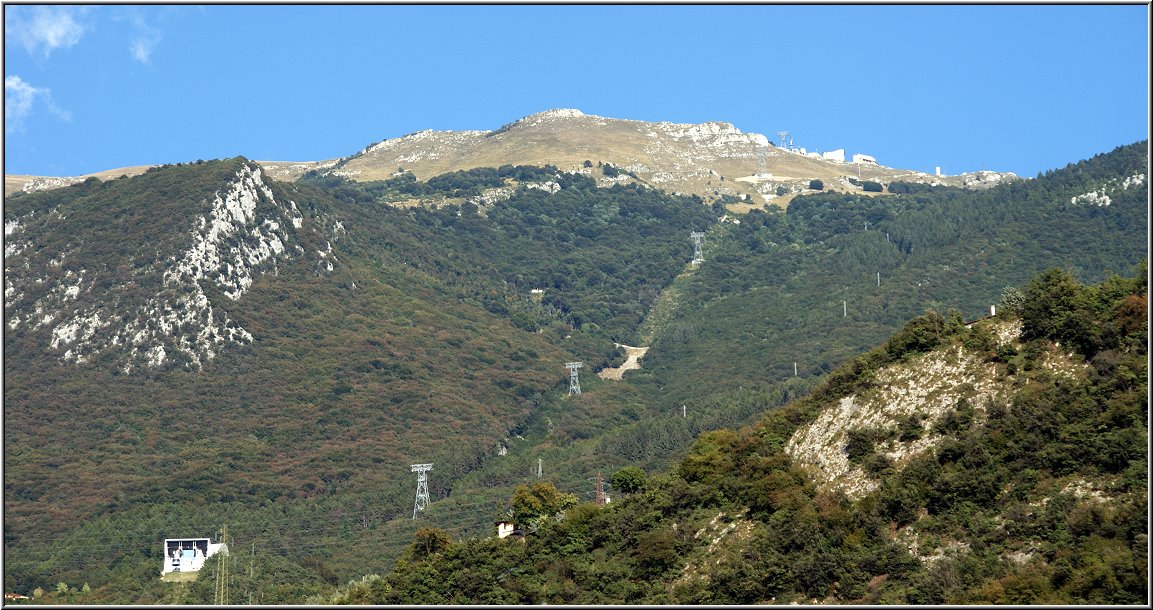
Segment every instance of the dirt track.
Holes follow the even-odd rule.
[[[625,371],[635,369],[641,368],[638,361],[647,353],[649,347],[634,347],[618,344],[617,347],[622,347],[626,350],[627,357],[626,361],[619,367],[615,368],[606,368],[597,373],[598,377],[604,379],[621,380]]]

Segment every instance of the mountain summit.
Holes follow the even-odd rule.
[[[713,121],[696,124],[632,120],[595,116],[572,108],[547,110],[518,119],[495,130],[421,131],[380,141],[344,158],[315,161],[259,161],[269,177],[292,182],[310,171],[360,181],[385,180],[404,170],[423,180],[447,172],[505,165],[554,165],[562,170],[590,173],[595,165],[611,164],[624,173],[616,181],[635,180],[669,192],[698,195],[711,202],[728,195],[758,206],[768,203],[782,205],[807,190],[812,180],[819,180],[831,190],[863,192],[862,181],[927,183],[983,189],[1017,177],[1011,173],[984,171],[951,176],[938,176],[912,170],[889,168],[867,155],[861,155],[859,164],[843,148],[822,153],[792,146],[776,146],[763,134],[742,131],[729,122]],[[103,179],[142,173],[147,165],[70,178],[6,176],[6,193],[49,189],[74,184],[92,176]]]
[[[716,121],[697,124],[629,120],[590,115],[576,109],[553,109],[524,117],[492,131],[422,131],[372,144],[356,154],[329,165],[265,163],[272,175],[281,179],[295,179],[310,168],[359,181],[383,180],[403,169],[423,179],[450,171],[513,164],[537,165],[552,164],[564,170],[587,171],[590,165],[609,163],[656,188],[714,199],[727,194],[758,203],[803,191],[814,178],[850,191],[860,189],[848,179],[852,177],[884,181],[935,182],[957,186],[987,186],[1014,175],[993,172],[947,178],[918,172],[888,168],[869,160],[864,168],[845,163],[843,149],[831,159],[803,149],[775,147],[764,134],[743,132],[731,123]]]

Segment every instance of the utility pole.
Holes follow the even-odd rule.
[[[796,360],[794,363],[794,375],[795,377],[798,376],[798,368]]]
[[[605,500],[603,490],[603,485],[601,475],[599,471],[597,471],[596,476],[596,489],[595,504],[598,506],[602,506],[605,504]]]
[[[252,542],[248,576],[248,605],[252,605],[253,601],[253,589],[252,591],[254,576],[254,567],[255,545],[255,541]]]
[[[877,285],[879,288],[880,284],[880,274],[881,273],[877,272]]]
[[[538,458],[537,472],[536,475],[538,479],[543,477],[543,458]]]
[[[569,362],[564,365],[570,370],[570,381],[569,396],[577,395],[581,395],[581,389],[579,383],[579,378],[578,369],[583,366],[583,362]]]
[[[687,418],[687,405],[682,404],[682,416],[683,418]]]
[[[414,507],[413,518],[415,520],[418,512],[423,512],[430,502],[428,486],[427,472],[431,470],[433,466],[432,462],[427,464],[415,464],[411,465],[411,471],[417,473],[417,487]]]
[[[229,605],[228,568],[228,563],[227,559],[228,551],[227,543],[228,543],[227,525],[223,525],[220,541],[221,547],[217,554],[218,558],[217,563],[215,594],[214,605]]]
[[[847,301],[843,301],[843,317],[847,317]]]

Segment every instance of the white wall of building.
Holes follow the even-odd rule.
[[[845,159],[845,149],[838,149],[822,153],[822,157],[826,160],[834,161],[844,163]]]
[[[211,543],[209,538],[185,538],[181,539],[164,539],[164,558],[162,574],[167,574],[173,572],[195,572],[203,569],[206,559],[221,551],[227,554],[227,546],[219,543]]]

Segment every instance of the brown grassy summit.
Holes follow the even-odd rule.
[[[67,186],[85,181],[89,178],[95,177],[101,180],[108,180],[124,176],[134,176],[143,173],[153,166],[149,165],[141,165],[108,170],[72,177],[57,177],[22,175],[4,175],[4,197],[17,192],[31,192]]]
[[[859,165],[815,158],[768,144],[762,174],[761,145],[769,140],[761,134],[743,132],[730,123],[717,121],[694,124],[617,119],[586,114],[577,109],[553,109],[524,117],[492,131],[477,130],[443,131],[426,130],[380,141],[344,159],[293,162],[259,161],[272,178],[292,181],[313,169],[359,181],[384,180],[403,168],[423,180],[446,172],[504,165],[554,165],[565,171],[582,170],[584,163],[609,163],[636,176],[638,180],[665,191],[699,195],[710,201],[727,194],[744,198],[755,206],[767,202],[782,205],[806,189],[811,180],[820,179],[828,190],[861,191],[849,178],[887,183],[897,180],[982,188],[1014,176],[992,172],[943,177],[877,165]],[[42,178],[5,176],[5,193],[70,184],[86,178]]]
[[[711,200],[721,195],[746,195],[753,204],[775,199],[778,187],[784,186],[788,194],[773,202],[784,203],[815,179],[823,181],[829,189],[860,190],[849,182],[849,177],[886,182],[900,180],[980,187],[995,180],[979,180],[962,176],[944,177],[874,165],[863,166],[813,158],[768,144],[765,150],[765,167],[762,175],[760,161],[765,135],[742,132],[730,123],[717,121],[694,124],[617,119],[586,114],[577,109],[553,109],[522,118],[493,131],[421,131],[376,143],[334,166],[331,172],[358,181],[386,179],[402,168],[423,180],[448,171],[505,165],[555,165],[563,170],[581,170],[585,162],[610,163],[637,176],[642,181],[667,191],[697,194]]]

